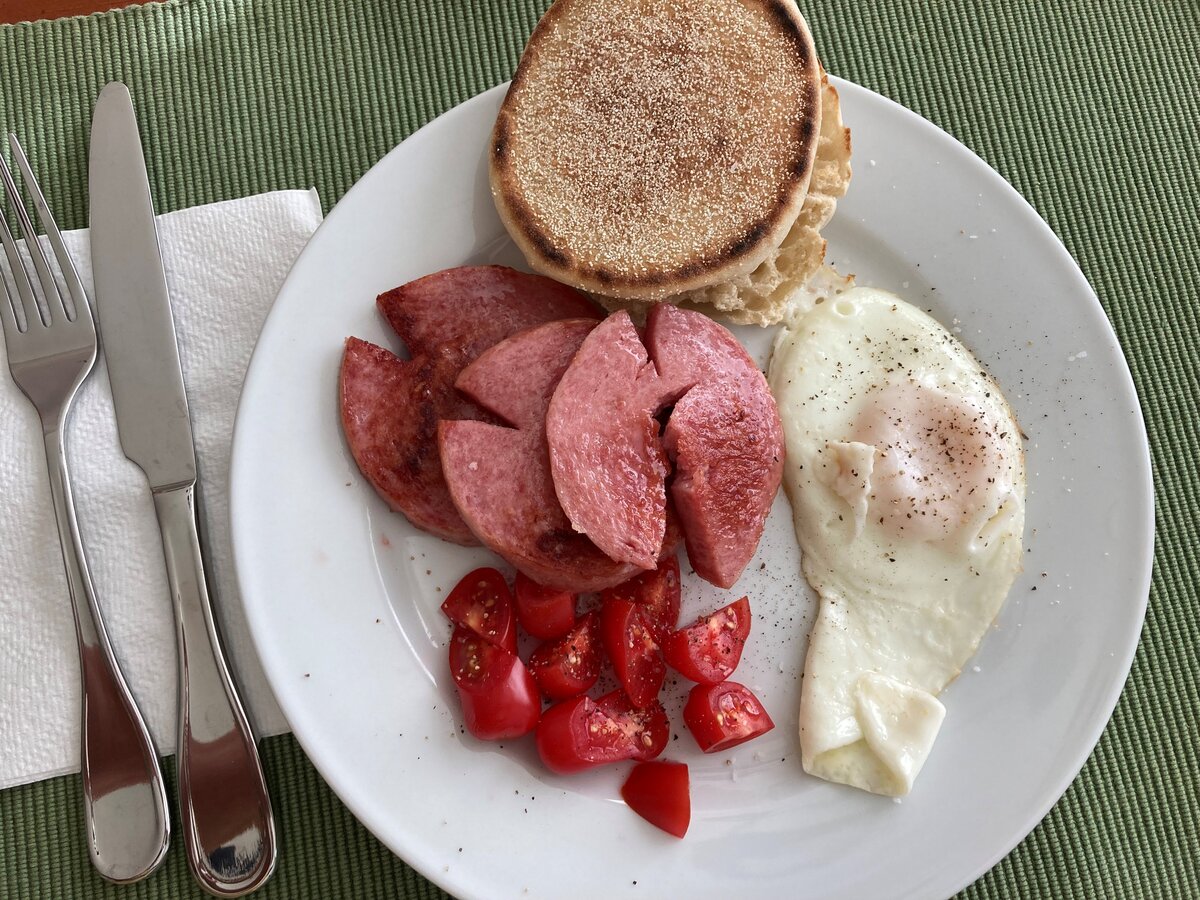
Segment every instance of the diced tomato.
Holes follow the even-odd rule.
[[[517,638],[513,606],[513,596],[502,573],[493,568],[479,568],[464,576],[442,604],[441,609],[454,624],[467,628],[486,640],[515,654]]]
[[[752,739],[773,729],[774,724],[758,699],[748,688],[734,682],[727,681],[714,685],[696,685],[691,691],[683,712],[684,720],[701,749],[707,753],[722,751]]]
[[[618,724],[624,734],[632,740],[631,758],[643,761],[657,758],[664,750],[669,737],[669,722],[664,708],[657,698],[644,708],[635,708],[620,689],[601,696],[595,702],[597,707]]]
[[[609,598],[604,600],[601,610],[601,632],[604,645],[619,681],[633,705],[640,709],[655,700],[664,682],[666,669],[658,646],[639,604],[625,599]]]
[[[469,628],[457,626],[452,634],[449,652],[450,669],[457,688],[463,711],[464,723],[471,734],[482,740],[498,740],[527,734],[537,726],[541,710],[541,703],[536,684],[520,659],[513,653],[483,638]]]
[[[661,561],[657,569],[643,573],[615,587],[602,592],[602,600],[619,599],[631,601],[641,605],[656,642],[660,643],[667,633],[676,627],[681,603],[679,559],[673,554]]]
[[[684,838],[690,823],[689,773],[687,764],[667,761],[641,762],[633,768],[621,789],[622,796],[630,808],[652,824],[678,838]]]
[[[690,680],[707,685],[719,683],[729,677],[737,667],[751,627],[751,615],[748,599],[744,597],[707,616],[700,617],[694,625],[669,634],[662,643],[662,652],[667,663]]]
[[[550,640],[561,637],[571,630],[575,623],[576,596],[571,593],[543,587],[518,571],[514,587],[517,620],[527,633],[540,640]]]
[[[566,699],[583,693],[594,685],[599,675],[603,660],[603,651],[601,643],[599,617],[596,612],[588,612],[572,630],[558,640],[542,644],[533,651],[528,660],[528,667],[543,695],[552,700]]]
[[[630,759],[647,760],[658,756],[665,747],[669,734],[669,723],[663,706],[656,701],[643,709],[634,709],[621,691],[615,691],[594,701],[586,695],[563,701],[546,709],[537,728],[536,745],[543,763],[553,772],[568,774],[596,766]]]

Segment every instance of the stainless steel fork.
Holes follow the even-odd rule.
[[[56,520],[78,640],[82,691],[81,730],[81,762],[87,844],[94,867],[108,880],[124,884],[145,877],[161,863],[168,847],[169,827],[165,789],[153,744],[113,653],[94,592],[77,525],[64,444],[64,426],[76,392],[93,367],[97,354],[97,334],[88,299],[47,204],[15,135],[9,135],[14,158],[58,262],[67,293],[63,296],[9,169],[0,154],[0,181],[14,208],[41,293],[41,304],[0,204],[0,235],[15,293],[0,270],[0,317],[12,378],[36,408],[41,421]]]

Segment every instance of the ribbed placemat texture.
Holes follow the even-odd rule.
[[[828,70],[889,96],[944,127],[1001,172],[1048,219],[1095,287],[1130,361],[1148,425],[1156,477],[1157,541],[1149,614],[1132,674],[1109,728],[1078,779],[1030,837],[963,895],[968,898],[1200,897],[1200,754],[1197,743],[1200,619],[1197,572],[1199,399],[1200,141],[1200,21],[1192,4],[1143,0],[1054,3],[803,0]],[[0,127],[20,133],[65,227],[85,225],[86,134],[93,99],[107,79],[122,78],[137,96],[155,196],[162,211],[271,189],[316,186],[328,207],[383,154],[427,120],[509,76],[546,0],[191,0],[28,26],[0,26]],[[289,735],[264,742],[264,757],[281,824],[282,859],[264,898],[445,897],[374,840],[338,802]],[[0,793],[0,898],[200,898],[176,845],[163,871],[133,887],[108,887],[91,873],[83,844],[78,778],[68,777]]]

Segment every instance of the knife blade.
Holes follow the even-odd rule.
[[[198,472],[187,400],[141,140],[130,93],[124,83],[107,84],[97,99],[92,125],[89,170],[90,222],[95,304],[102,346],[107,362],[121,444],[125,454],[145,471],[158,519],[176,623],[179,663],[178,783],[188,865],[201,886],[217,896],[238,897],[261,886],[273,872],[276,856],[273,813],[253,734],[225,660],[208,591],[196,506]]]
[[[135,114],[127,87],[114,84],[104,88],[97,102],[90,143],[89,181],[92,258],[96,292],[102,300],[101,325],[121,444],[126,455],[144,470],[153,490],[196,482],[197,473],[190,418],[146,169]]]

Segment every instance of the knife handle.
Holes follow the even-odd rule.
[[[240,702],[221,647],[206,580],[197,526],[194,484],[154,493],[175,614],[179,664],[179,729],[178,774],[181,817],[189,866],[202,887],[218,897],[238,897],[261,886],[271,876],[277,859],[272,808],[253,732]]]

